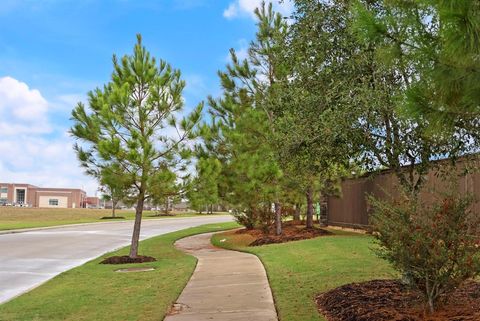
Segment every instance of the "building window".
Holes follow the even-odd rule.
[[[58,199],[49,199],[49,205],[52,206],[58,206],[59,202]]]
[[[8,193],[8,188],[6,187],[0,187],[0,193]]]
[[[6,204],[7,204],[8,201],[7,198],[0,198],[0,206],[2,206]]]

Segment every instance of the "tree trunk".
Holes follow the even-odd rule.
[[[282,233],[282,222],[281,218],[282,214],[281,209],[281,205],[279,202],[275,202],[274,204],[275,210],[275,219],[276,235],[281,235]]]
[[[137,202],[137,203],[134,226],[130,250],[130,258],[136,258],[138,253],[139,240],[143,210],[144,202],[144,195],[145,194],[141,193]]]
[[[301,205],[297,203],[295,206],[294,219],[294,221],[300,221],[300,216],[301,212],[300,214],[301,208],[300,210]]]
[[[307,205],[306,223],[306,227],[309,228],[313,228],[313,218],[314,214],[313,201],[313,190],[312,186],[309,186],[306,193]]]
[[[116,208],[117,202],[112,199],[112,217],[116,217]]]
[[[167,215],[168,215],[168,211],[169,201],[167,197],[165,204],[165,209],[164,213]]]

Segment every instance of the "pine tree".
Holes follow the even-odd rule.
[[[401,71],[407,89],[402,97],[401,104],[411,116],[425,116],[434,128],[449,132],[462,128],[472,132],[478,138],[480,107],[480,3],[476,0],[446,0],[392,1],[381,0],[372,2],[364,1],[358,2],[353,11],[357,22],[357,31],[366,42],[375,43],[378,48],[377,52],[382,62]]]
[[[235,52],[231,49],[231,64],[227,65],[226,72],[219,72],[224,95],[218,100],[209,98],[211,120],[203,129],[203,151],[207,156],[216,158],[220,161],[222,169],[219,181],[219,188],[223,198],[238,211],[239,215],[248,221],[247,225],[251,227],[258,223],[266,230],[272,222],[271,204],[275,203],[275,213],[276,233],[281,235],[281,208],[280,201],[281,191],[280,180],[282,173],[278,163],[278,142],[275,137],[275,123],[278,112],[277,103],[278,98],[277,84],[285,80],[286,74],[283,69],[282,50],[288,27],[280,15],[274,12],[272,6],[264,4],[255,11],[258,20],[256,37],[249,47],[247,59],[240,61]]]
[[[181,160],[179,153],[183,147],[183,142],[191,136],[193,128],[200,118],[202,105],[198,106],[189,116],[178,122],[173,115],[183,107],[182,92],[186,84],[180,77],[180,71],[173,69],[167,62],[160,60],[158,64],[142,44],[141,38],[139,34],[132,55],[126,55],[119,61],[115,55],[112,62],[114,68],[110,82],[88,93],[88,108],[80,102],[72,112],[73,126],[70,133],[80,141],[74,146],[79,159],[88,174],[96,175],[113,164],[118,164],[118,171],[114,173],[130,188],[130,197],[136,202],[136,211],[130,251],[130,258],[137,258],[142,215],[145,201],[149,199],[156,186],[162,183],[164,168],[174,169]],[[169,128],[173,128],[179,137],[169,136]]]
[[[200,158],[196,165],[196,175],[190,184],[187,196],[190,201],[190,205],[200,213],[205,209],[207,213],[212,213],[212,206],[219,203],[218,179],[221,172],[221,164],[219,160],[215,158]]]
[[[404,66],[381,63],[378,58],[384,47],[381,42],[369,41],[365,42],[359,39],[355,25],[356,13],[351,11],[352,0],[341,0],[321,2],[313,0],[297,0],[293,31],[290,57],[294,68],[294,79],[285,92],[287,101],[292,107],[285,122],[295,124],[298,129],[286,133],[286,142],[291,142],[292,151],[288,154],[298,157],[293,164],[294,171],[305,170],[308,178],[315,174],[323,178],[318,187],[333,177],[336,171],[343,174],[353,160],[361,166],[363,170],[370,171],[386,168],[393,169],[406,193],[415,197],[423,185],[427,173],[434,166],[433,159],[447,156],[456,157],[470,148],[468,134],[464,131],[456,129],[448,135],[433,133],[428,129],[429,121],[426,117],[416,118],[405,116],[397,103],[405,93],[410,75]],[[382,13],[381,1],[364,1],[381,17]],[[297,133],[297,138],[291,133]]]

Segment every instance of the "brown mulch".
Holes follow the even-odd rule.
[[[254,237],[256,239],[248,245],[251,246],[259,246],[269,244],[275,244],[289,242],[291,241],[304,240],[326,235],[331,235],[332,233],[326,230],[319,228],[305,228],[304,226],[300,226],[292,224],[284,224],[282,228],[282,235],[275,235],[275,231],[274,228],[270,228],[270,231],[267,233],[257,229],[247,230],[249,229],[242,229],[235,232],[238,234],[248,234]]]
[[[121,219],[125,219],[125,217],[119,216],[114,217],[110,216],[105,216],[107,217],[102,217],[99,219],[106,220],[110,220]]]
[[[452,294],[448,296],[448,302],[432,314],[427,314],[422,299],[421,293],[407,289],[399,280],[376,280],[368,282],[348,284],[319,295],[315,298],[319,311],[330,321],[451,321],[480,321],[480,283],[469,281],[459,288]]]
[[[157,260],[153,257],[147,256],[142,256],[140,255],[135,258],[131,258],[128,256],[115,256],[109,257],[99,263],[101,264],[121,264],[138,263],[153,262]]]

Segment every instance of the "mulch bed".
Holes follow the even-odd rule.
[[[292,224],[284,224],[282,228],[282,235],[275,235],[274,228],[271,228],[269,232],[266,235],[263,231],[256,229],[250,230],[246,229],[242,229],[235,232],[238,234],[248,234],[254,237],[256,239],[248,245],[251,246],[259,246],[269,244],[275,244],[287,242],[291,241],[304,240],[326,235],[331,235],[332,233],[326,230],[318,228],[306,228],[303,226],[299,226]]]
[[[118,219],[125,219],[125,217],[118,216],[114,217],[110,216],[105,216],[107,217],[101,217],[100,219],[104,220],[108,220],[113,219],[113,220]]]
[[[480,283],[469,281],[450,295],[447,303],[432,314],[427,314],[422,299],[421,293],[414,291],[409,291],[399,280],[376,280],[368,282],[348,284],[319,295],[315,298],[319,311],[330,321],[458,321],[480,321]]]
[[[138,263],[153,262],[157,260],[153,257],[147,256],[138,256],[135,258],[131,258],[128,256],[112,256],[114,257],[109,257],[99,263],[102,264],[121,264]]]

